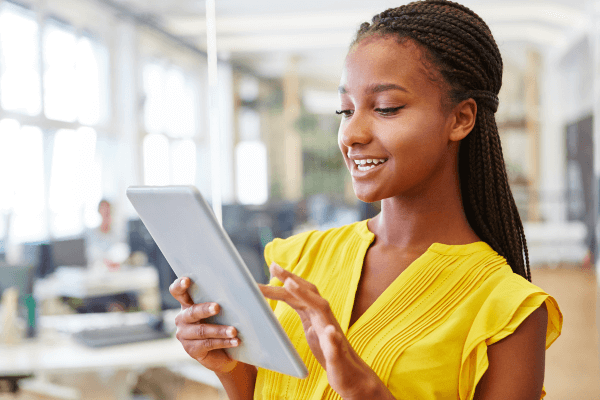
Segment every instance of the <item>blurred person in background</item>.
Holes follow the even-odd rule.
[[[86,254],[88,265],[93,271],[100,274],[118,270],[129,256],[130,251],[123,234],[114,228],[112,216],[112,204],[106,199],[102,199],[98,205],[98,212],[102,218],[99,226],[95,228],[87,230],[85,234],[86,248]],[[87,298],[81,304],[77,304],[76,310],[83,313],[88,312],[103,312],[124,311],[138,307],[137,293],[130,292],[119,294]]]
[[[88,265],[95,269],[107,268],[112,270],[117,269],[126,260],[129,255],[129,249],[127,245],[123,234],[113,228],[112,209],[112,204],[106,199],[102,199],[98,205],[98,212],[102,218],[99,226],[95,228],[87,230],[85,235],[86,245],[86,256],[88,261]]]
[[[189,355],[217,374],[231,399],[387,399],[536,400],[543,397],[545,351],[560,334],[563,318],[555,300],[531,281],[527,246],[522,223],[509,186],[495,118],[502,79],[502,57],[488,27],[480,17],[462,5],[442,0],[426,0],[386,10],[361,26],[347,56],[341,78],[338,143],[358,198],[365,202],[381,201],[381,212],[373,218],[326,231],[311,231],[271,242],[264,251],[273,278],[270,285],[260,287],[310,372],[304,381],[233,360],[222,350],[241,344],[234,327],[205,324],[204,319],[221,312],[217,303],[194,304],[187,290],[191,284],[190,278],[177,279],[170,290],[183,307],[176,319],[178,338]]]

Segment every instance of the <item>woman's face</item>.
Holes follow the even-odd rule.
[[[342,118],[338,135],[338,142],[351,176],[355,193],[360,200],[370,202],[397,196],[416,196],[440,175],[443,169],[451,160],[450,141],[448,137],[450,124],[449,113],[444,112],[441,103],[442,91],[439,85],[441,78],[434,82],[431,71],[426,70],[421,49],[410,39],[400,45],[395,38],[365,38],[351,49],[347,57],[341,78],[340,95]],[[357,162],[366,163],[357,166]]]

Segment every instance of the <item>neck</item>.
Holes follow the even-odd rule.
[[[382,212],[369,223],[370,230],[375,233],[377,241],[381,244],[405,250],[413,250],[422,252],[435,242],[447,244],[466,244],[478,241],[479,239],[468,223],[462,203],[458,173],[457,163],[454,164],[454,172],[451,167],[447,173],[442,173],[424,188],[413,194],[394,197],[382,200]]]
[[[109,222],[102,222],[100,226],[100,231],[104,233],[108,233],[110,231],[111,227],[111,223]]]

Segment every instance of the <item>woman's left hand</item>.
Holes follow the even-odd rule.
[[[284,283],[283,287],[259,285],[264,296],[270,299],[285,302],[297,312],[300,317],[309,346],[317,360],[326,371],[329,384],[343,399],[388,398],[393,398],[383,383],[375,373],[360,357],[354,350],[346,338],[329,305],[328,301],[321,297],[315,285],[285,270],[275,263],[271,263],[270,269],[272,276],[277,278]]]

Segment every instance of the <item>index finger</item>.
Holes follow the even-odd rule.
[[[195,304],[188,292],[188,288],[189,288],[191,284],[191,280],[187,277],[183,277],[176,280],[170,285],[169,290],[172,296],[184,307],[189,307]]]
[[[297,280],[294,278],[298,278],[296,275],[284,269],[276,263],[274,262],[273,261],[269,267],[272,276],[276,277],[278,279],[283,283],[288,278],[292,278],[293,280]]]

